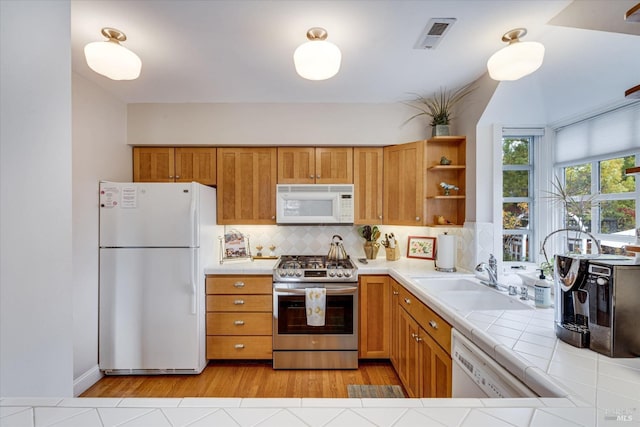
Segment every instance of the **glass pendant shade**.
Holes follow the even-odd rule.
[[[341,63],[341,53],[339,48],[334,44],[319,38],[312,39],[308,32],[309,41],[299,46],[294,53],[294,63],[296,71],[301,77],[311,80],[323,80],[328,79],[336,75],[339,70]],[[324,37],[326,39],[326,31]]]
[[[542,65],[545,49],[541,43],[535,42],[521,42],[519,38],[526,34],[526,30],[521,28],[507,33],[503,36],[502,40],[510,44],[492,55],[487,62],[487,66],[490,77],[495,80],[502,81],[514,81],[534,72]]]
[[[138,78],[140,74],[142,65],[139,57],[134,53],[120,44],[118,40],[110,37],[108,41],[93,42],[86,45],[84,49],[85,57],[88,65],[92,70],[113,80],[132,80]]]

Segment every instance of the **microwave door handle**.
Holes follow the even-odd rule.
[[[326,295],[330,295],[349,294],[355,292],[357,289],[357,287],[344,287],[342,288],[332,288],[326,290]],[[300,289],[278,288],[273,289],[277,292],[304,295],[305,293],[305,289]]]

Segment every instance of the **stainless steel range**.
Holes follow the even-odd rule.
[[[325,255],[282,255],[274,270],[273,275],[274,294],[273,301],[273,369],[358,369],[358,269],[350,258],[330,262]],[[305,297],[308,288],[324,288],[326,292],[324,326],[312,326],[308,324]]]

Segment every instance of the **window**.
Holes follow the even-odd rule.
[[[533,156],[534,136],[504,136],[502,140],[502,213],[503,261],[529,261],[533,260],[532,253],[533,214],[533,185]]]
[[[566,207],[563,219],[566,227],[588,231],[600,238],[603,245],[621,246],[621,244],[635,238],[635,230],[638,226],[637,202],[638,198],[638,192],[635,176],[626,174],[625,169],[637,165],[637,154],[630,154],[613,157],[604,157],[573,165],[567,165],[561,168],[561,175],[564,181],[565,190],[571,201]]]
[[[567,194],[574,201],[564,209],[559,209],[557,223],[560,227],[575,228],[591,233],[598,239],[606,252],[613,252],[624,244],[636,242],[636,230],[640,225],[640,215],[637,208],[640,203],[640,190],[636,182],[638,175],[626,175],[625,170],[640,163],[640,102],[633,102],[556,129],[554,148],[555,173]]]

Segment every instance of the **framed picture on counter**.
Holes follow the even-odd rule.
[[[435,260],[436,237],[410,236],[408,237],[407,254],[407,258],[416,258],[420,259]]]
[[[224,237],[219,237],[221,243],[220,254],[220,264],[226,261],[247,260],[253,260],[251,255],[249,239],[249,235],[245,235],[235,230],[231,230],[224,235]]]

